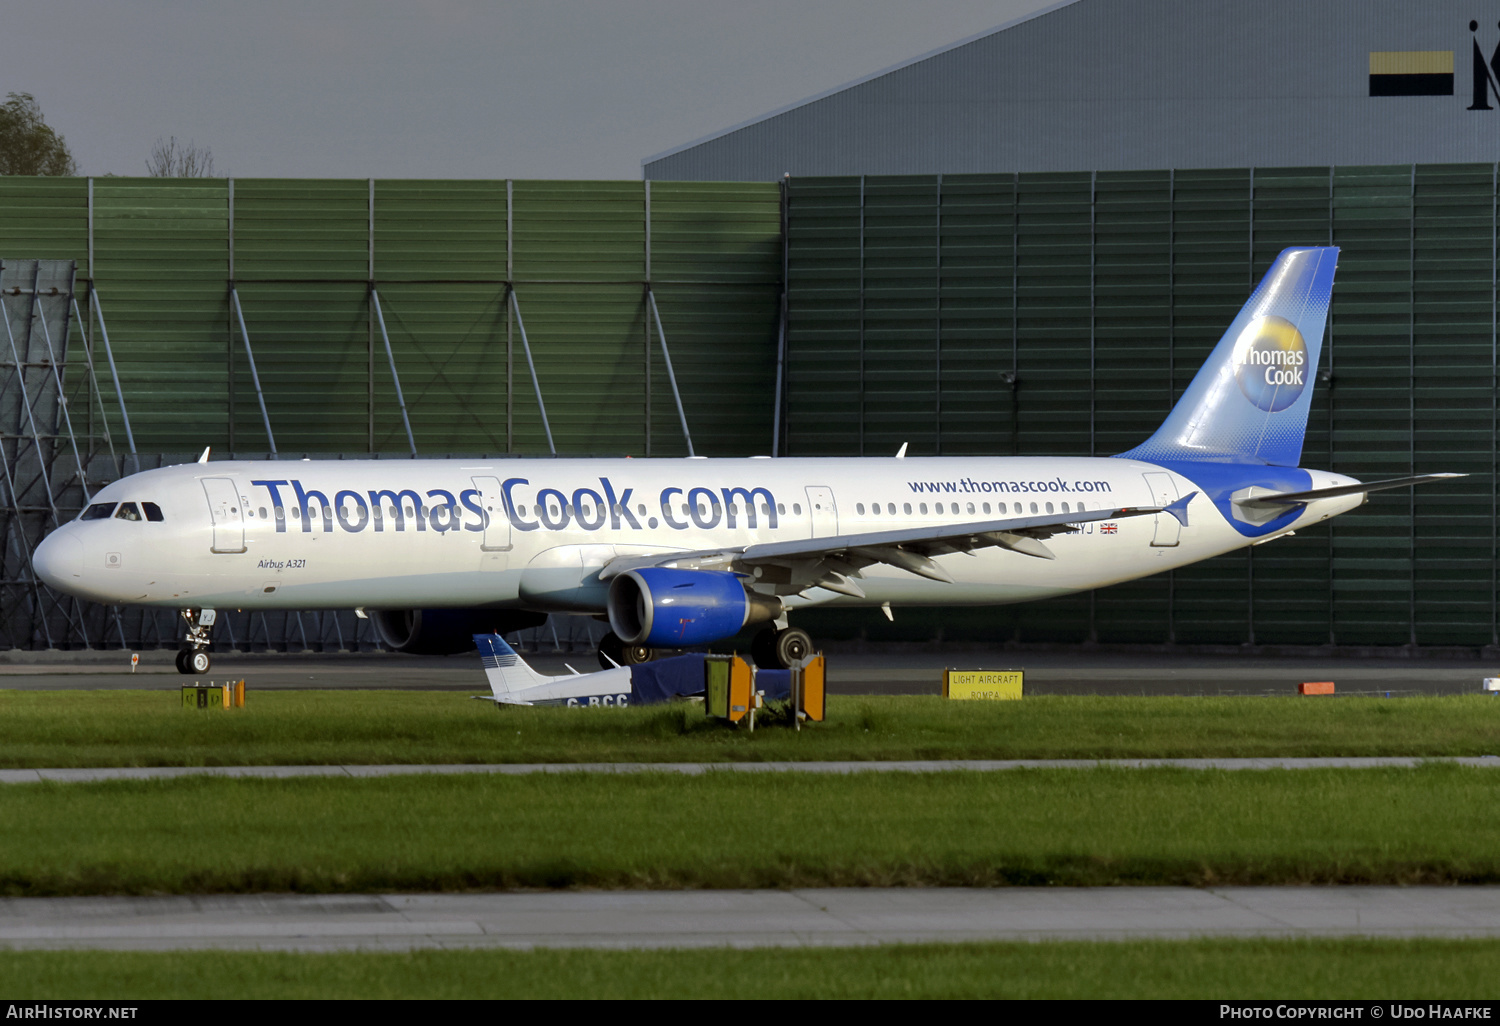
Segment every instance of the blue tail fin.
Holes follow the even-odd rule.
[[[481,655],[481,660],[493,692],[497,699],[504,694],[550,681],[552,679],[534,671],[498,634],[474,634],[473,639]]]
[[[1297,466],[1300,460],[1338,254],[1336,247],[1288,248],[1281,253],[1161,427],[1147,442],[1119,456],[1152,461],[1202,461]]]

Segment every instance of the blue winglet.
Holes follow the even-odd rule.
[[[1165,507],[1164,512],[1168,513],[1178,520],[1181,526],[1185,527],[1189,526],[1187,508],[1192,499],[1200,493],[1194,491]]]

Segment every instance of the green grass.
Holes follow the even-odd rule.
[[[38,896],[128,893],[451,891],[520,888],[741,888],[806,886],[1187,885],[1355,883],[1500,883],[1500,772],[1434,763],[1417,769],[1263,771],[1113,770],[1031,770],[1003,773],[808,775],[550,775],[241,780],[206,777],[159,781],[13,785],[0,790],[0,894]]]
[[[183,710],[175,692],[44,692],[0,690],[0,767],[662,761],[722,761],[980,758],[1082,758],[1412,755],[1421,756],[1500,754],[1500,701],[1482,696],[1371,698],[1041,697],[1015,702],[952,702],[934,697],[833,697],[828,721],[797,733],[784,729],[730,730],[705,719],[700,706],[687,704],[627,709],[503,708],[450,693],[390,692],[250,692],[246,709]]]
[[[1500,948],[1496,940],[1216,940],[938,944],[822,949],[607,951],[588,950],[363,952],[306,954],[267,952],[0,952],[0,991],[10,999],[315,998],[969,998],[1198,999],[1202,1000],[1431,999],[1493,1000],[1500,996],[1500,978],[1493,970]]]

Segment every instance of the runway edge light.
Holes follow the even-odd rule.
[[[959,700],[1020,700],[1024,693],[1024,669],[996,671],[944,669],[942,697]]]

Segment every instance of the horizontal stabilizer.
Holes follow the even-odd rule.
[[[1343,496],[1412,486],[1464,477],[1469,475],[1457,473],[1440,473],[1373,482],[1368,482],[1295,492],[1276,493],[1235,500],[1238,506],[1270,506],[1289,505]]]

